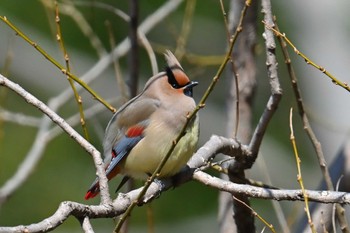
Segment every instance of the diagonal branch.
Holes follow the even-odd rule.
[[[16,172],[0,189],[0,206],[11,195],[26,181],[39,161],[42,157],[47,144],[46,141],[52,139],[50,127],[52,122],[50,118],[42,117],[40,121],[39,130],[37,134],[30,150],[27,154],[26,157],[20,165]],[[130,44],[126,38],[109,54],[104,56],[88,71],[80,78],[87,84],[94,80],[97,77],[105,70],[112,61],[113,56],[120,57],[125,55],[130,48]],[[143,35],[147,33],[179,6],[183,0],[172,0],[165,3],[156,11],[145,19],[138,28],[139,33]],[[47,104],[52,111],[58,111],[58,109],[72,98],[73,94],[70,88],[66,88],[57,96],[50,99]],[[83,87],[77,86],[77,91],[81,91]]]
[[[26,101],[30,104],[36,107],[51,119],[55,123],[61,127],[65,132],[90,154],[92,155],[95,163],[98,175],[101,181],[102,191],[101,189],[102,201],[105,204],[111,202],[110,200],[107,183],[107,179],[103,167],[103,163],[101,157],[100,152],[71,127],[67,122],[53,111],[46,105],[41,101],[18,85],[0,74],[0,85],[8,88],[13,91],[20,96]],[[33,166],[29,166],[29,164],[23,163],[22,164],[15,176],[6,182],[4,186],[0,190],[0,203],[7,199],[8,196],[16,189],[26,180],[24,176],[27,173],[31,173],[28,169],[32,170]],[[47,127],[41,127],[37,139],[42,139],[43,143],[45,140],[45,133],[43,129]]]

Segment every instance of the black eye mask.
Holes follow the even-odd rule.
[[[172,68],[179,68],[177,67],[171,67],[167,66],[165,69],[168,79],[168,82],[173,88],[178,89],[182,87],[183,86],[180,86],[175,77],[174,73],[172,72]]]
[[[186,96],[193,97],[193,87],[199,84],[195,81],[190,81],[186,84],[183,86],[182,86],[178,83],[172,70],[173,69],[182,69],[177,66],[173,67],[166,66],[168,67],[165,68],[168,79],[168,83],[174,88],[176,89],[183,88],[184,86],[184,91],[183,91]]]

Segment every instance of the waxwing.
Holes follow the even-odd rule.
[[[167,62],[167,66],[164,71],[150,78],[141,93],[123,105],[113,116],[107,126],[103,144],[105,169],[108,180],[119,174],[138,179],[146,179],[154,172],[164,156],[165,156],[174,140],[179,134],[187,120],[187,116],[195,109],[195,102],[192,96],[193,94],[192,88],[199,83],[189,80],[183,69],[175,57],[170,51],[166,51],[165,56]],[[196,115],[189,124],[185,134],[178,143],[160,173],[160,178],[172,176],[176,173],[185,165],[196,149],[199,133],[199,127],[198,118]],[[99,185],[97,177],[85,195],[85,199],[94,198],[99,192]]]

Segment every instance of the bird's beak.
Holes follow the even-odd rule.
[[[186,84],[185,88],[191,88],[199,84],[197,81],[191,81],[187,84]]]
[[[192,88],[197,85],[198,85],[198,82],[196,81],[190,81],[189,83],[184,86],[184,94],[190,97],[193,97],[193,90]]]

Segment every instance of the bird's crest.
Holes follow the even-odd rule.
[[[181,69],[182,71],[183,69],[179,62],[174,55],[170,50],[166,50],[166,52],[164,53],[167,64],[169,68],[174,68],[176,67]]]

